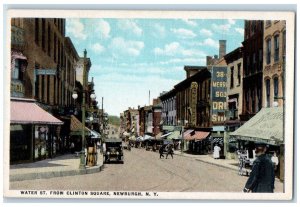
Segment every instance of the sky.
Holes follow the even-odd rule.
[[[207,19],[120,19],[105,18],[97,19],[93,18],[79,19],[66,19],[66,36],[70,37],[79,55],[83,58],[83,50],[87,49],[87,55],[91,60],[92,64],[89,75],[89,80],[94,77],[95,91],[99,106],[101,106],[101,97],[104,97],[104,109],[109,115],[118,115],[129,107],[136,108],[139,106],[149,105],[149,89],[150,93],[151,104],[153,98],[157,98],[161,92],[171,90],[173,86],[185,79],[184,65],[197,66],[205,66],[207,55],[211,56],[219,54],[219,40],[227,40],[227,54],[240,46],[243,40],[244,30],[244,20],[222,19],[217,20]]]

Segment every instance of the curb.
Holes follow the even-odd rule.
[[[104,165],[103,164],[100,166],[90,167],[82,170],[78,169],[74,170],[58,171],[47,172],[35,173],[20,174],[10,175],[10,182],[17,181],[31,180],[58,177],[71,176],[89,174],[96,173],[101,171],[104,169]]]

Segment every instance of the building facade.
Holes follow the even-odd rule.
[[[279,106],[283,106],[284,86],[285,59],[286,41],[286,22],[282,20],[264,20],[264,35],[263,52],[264,56],[263,61],[263,107],[272,107],[275,102],[277,102]]]
[[[264,26],[264,22],[257,20],[245,20],[245,26],[243,46],[244,50],[243,55],[243,111],[240,117],[242,121],[247,121],[259,111],[262,107],[262,99],[263,71],[263,62]]]

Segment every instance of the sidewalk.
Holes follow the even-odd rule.
[[[230,159],[215,159],[210,155],[197,155],[185,153],[186,152],[181,153],[181,151],[174,151],[174,155],[175,154],[179,156],[183,156],[193,158],[198,161],[221,167],[233,170],[237,172],[238,172],[238,160]],[[251,171],[250,169],[245,169],[245,172],[249,173],[247,174],[249,175]],[[276,182],[282,182],[277,178],[275,178]]]
[[[86,169],[79,169],[80,162],[80,158],[74,154],[68,154],[64,155],[58,156],[52,159],[47,159],[31,163],[20,164],[10,165],[9,176],[11,181],[17,181],[37,179],[46,178],[56,177],[69,176],[87,174],[99,172],[103,169],[103,158],[102,153],[98,158],[98,165],[90,167],[86,165]]]

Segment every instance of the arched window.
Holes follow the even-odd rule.
[[[274,62],[277,62],[279,59],[279,35],[275,35],[277,36],[274,36]]]
[[[267,39],[266,43],[267,45],[266,61],[267,64],[270,64],[271,60],[271,39]]]

